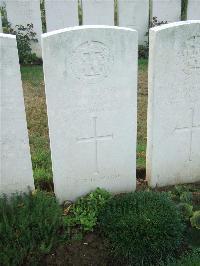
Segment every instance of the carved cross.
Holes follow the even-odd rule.
[[[94,132],[93,136],[89,137],[76,138],[78,143],[87,142],[94,142],[94,156],[95,172],[93,173],[97,174],[99,173],[98,156],[98,143],[99,141],[112,140],[113,138],[113,134],[105,135],[98,135],[97,132],[97,117],[93,117],[93,128]]]

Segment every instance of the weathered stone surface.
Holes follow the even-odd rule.
[[[56,0],[46,0],[45,3],[46,21],[47,27],[47,31],[51,31],[66,28],[64,27],[78,26],[79,24],[78,11],[78,0],[59,0],[59,2]]]
[[[200,20],[200,1],[198,0],[188,0],[187,16],[187,19],[190,20]]]
[[[83,20],[83,25],[110,25],[110,26],[114,25],[114,0],[82,0]]]
[[[151,12],[152,17],[157,17],[159,22],[160,21],[175,22],[180,20],[181,18],[181,0],[151,0],[152,9]]]
[[[105,26],[85,26],[72,28],[44,34],[42,40],[48,114],[55,192],[60,201],[69,200],[74,200],[78,197],[98,187],[105,188],[112,192],[134,191],[136,184],[136,167],[137,95],[137,32],[129,29]]]
[[[119,26],[128,27],[129,27],[138,31],[139,43],[140,45],[144,45],[147,40],[146,32],[147,33],[148,32],[149,16],[149,0],[139,0],[141,1],[135,0],[118,0],[118,20]]]
[[[10,194],[16,192],[27,192],[28,188],[33,189],[34,187],[30,153],[28,137],[26,121],[22,86],[21,82],[18,56],[15,36],[1,33],[0,36],[0,95],[1,95],[0,102],[0,160],[0,193]]]
[[[147,160],[147,176],[151,186],[162,186],[190,182],[200,181],[200,21],[190,21],[186,22],[179,22],[150,29],[150,47],[149,70],[149,88],[148,119],[148,137]]]
[[[41,57],[41,42],[42,26],[41,21],[40,4],[40,0],[6,0],[6,6],[7,16],[8,20],[13,28],[17,25],[20,25],[27,26],[27,24],[33,24],[33,30],[36,34],[36,39],[37,37],[38,42],[32,42],[32,48],[33,52],[35,52],[38,57]]]

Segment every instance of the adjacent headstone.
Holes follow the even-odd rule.
[[[200,0],[188,0],[187,16],[187,19],[190,20],[200,20]]]
[[[82,0],[83,23],[83,25],[110,25],[110,26],[114,25],[114,0]]]
[[[150,29],[150,44],[149,75],[148,132],[147,165],[147,177],[151,186],[161,186],[200,181],[200,21],[179,22]]]
[[[16,25],[20,25],[27,26],[27,24],[33,24],[33,30],[36,34],[36,39],[37,37],[38,42],[32,42],[32,49],[35,54],[39,57],[41,57],[41,42],[42,26],[41,21],[40,4],[40,0],[6,0],[6,4],[7,18],[13,28],[15,28]]]
[[[151,0],[151,16],[153,17],[157,17],[158,21],[162,21],[173,22],[179,21],[181,18],[181,0]]]
[[[29,189],[33,189],[34,185],[32,173],[32,169],[27,129],[25,112],[21,79],[20,74],[19,62],[15,36],[1,33],[0,36],[0,93],[1,96],[0,101],[0,158],[0,194],[6,194],[8,195],[15,192],[28,192]]]
[[[42,39],[45,81],[51,149],[55,192],[60,201],[67,200],[74,200],[78,197],[98,187],[104,188],[112,192],[134,191],[136,184],[136,162],[137,100],[137,32],[131,29],[105,26],[83,26],[44,34]]]
[[[4,32],[3,31],[2,25],[2,21],[1,14],[0,15],[0,33]]]
[[[60,1],[52,0],[46,0],[45,3],[46,21],[47,27],[47,31],[51,31],[66,28],[64,27],[77,26],[79,25],[78,10],[78,0],[58,0]]]
[[[139,43],[140,45],[144,45],[147,40],[147,36],[149,20],[149,0],[139,0],[141,1],[135,0],[118,0],[118,20],[119,26],[129,27],[134,29],[138,31],[139,37]]]

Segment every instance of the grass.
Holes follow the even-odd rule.
[[[29,135],[30,145],[34,175],[35,185],[41,188],[51,190],[53,189],[52,175],[51,158],[48,127],[46,104],[45,98],[44,83],[44,79],[42,66],[22,66],[21,69],[26,111]],[[145,168],[146,135],[146,126],[147,92],[147,60],[143,59],[139,61],[139,69],[138,92],[138,134],[137,157],[137,168]]]
[[[61,239],[60,230],[63,224],[62,217],[62,210],[53,195],[54,194],[41,192],[34,193],[26,195],[14,195],[10,198],[0,197],[0,236],[1,234],[0,243],[0,257],[1,265],[38,265],[37,263],[40,257],[44,254],[49,253],[53,246],[57,244]]]
[[[52,181],[52,176],[51,157],[50,152],[49,137],[46,106],[44,87],[44,82],[42,66],[22,66],[21,69],[23,86],[26,111],[31,153],[33,167],[34,173],[34,178],[36,187],[46,188],[49,190],[53,190]]]
[[[146,150],[147,130],[147,106],[148,86],[148,73],[147,75],[148,61],[145,59],[141,59],[140,61],[139,59],[138,78],[138,121],[137,126],[138,130],[137,135],[137,167],[138,169],[145,168],[146,164]]]

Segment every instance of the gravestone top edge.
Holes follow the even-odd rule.
[[[121,30],[132,32],[138,33],[137,32],[137,31],[133,29],[125,27],[112,26],[102,25],[84,25],[86,26],[82,26],[68,27],[63,29],[57,30],[42,34],[42,38],[48,37],[54,35],[67,32],[76,31],[80,31],[86,29],[110,29],[122,31]]]
[[[11,34],[0,33],[0,38],[5,38],[12,39],[16,39],[16,36]]]
[[[156,32],[171,28],[185,25],[198,24],[200,24],[200,20],[186,20],[188,21],[183,21],[170,23],[159,26],[154,27],[149,30],[152,32]]]

